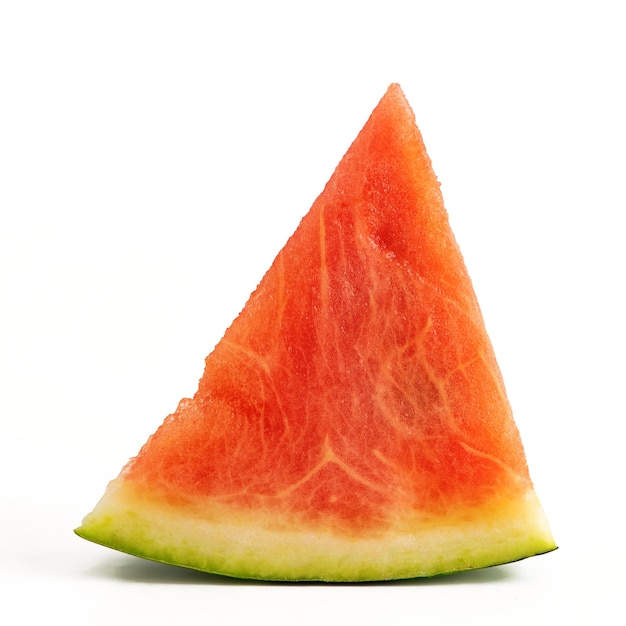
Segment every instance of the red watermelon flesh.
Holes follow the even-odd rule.
[[[87,539],[146,558],[232,576],[289,580],[377,580],[432,575],[504,563],[556,548],[528,472],[525,455],[472,285],[449,223],[437,181],[410,108],[399,86],[392,84],[326,186],[207,361],[196,396],[184,400],[110,485],[100,502],[76,532]]]

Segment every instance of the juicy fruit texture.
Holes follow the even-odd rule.
[[[433,575],[503,563],[552,550],[556,547],[532,486],[521,441],[469,276],[449,225],[438,184],[410,108],[398,85],[392,85],[335,171],[327,185],[207,361],[196,396],[184,400],[108,487],[105,495],[76,532],[87,539],[146,558],[232,576],[289,580],[374,580]]]

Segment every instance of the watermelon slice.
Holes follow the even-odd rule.
[[[194,398],[184,400],[108,487],[102,499],[75,532],[86,539],[148,559],[236,577],[282,580],[362,581],[428,576],[509,562],[556,549],[530,478],[523,448],[470,279],[448,221],[439,188],[411,110],[398,84],[390,87],[293,236],[282,249],[243,310],[206,360],[206,368]]]

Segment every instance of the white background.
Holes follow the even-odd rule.
[[[624,211],[626,207],[625,25],[620,2],[445,2],[349,2],[23,1],[0,0],[0,609],[11,624],[247,623],[300,624],[453,623],[624,624],[624,384]],[[183,396],[193,395],[208,354],[319,192],[386,89],[392,81],[400,82],[413,108],[442,187],[451,221],[466,259],[502,369],[535,482],[560,549],[548,555],[497,568],[440,579],[364,585],[289,585],[234,581],[141,561],[85,542],[72,533],[112,479]]]

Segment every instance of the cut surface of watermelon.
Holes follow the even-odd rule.
[[[104,496],[75,532],[86,539],[153,560],[236,577],[282,580],[359,581],[429,576],[504,563],[553,550],[555,543],[530,479],[524,451],[468,273],[448,221],[439,187],[411,109],[398,84],[390,87],[328,182],[241,312],[209,357],[195,397],[183,401],[107,488]]]

